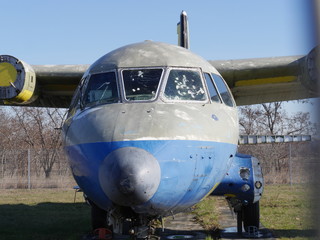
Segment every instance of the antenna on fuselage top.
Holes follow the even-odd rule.
[[[178,45],[187,49],[189,49],[190,45],[189,44],[189,29],[188,24],[187,13],[184,11],[182,11],[180,15],[180,21],[177,25],[178,43]]]

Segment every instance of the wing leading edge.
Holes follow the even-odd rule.
[[[318,96],[317,89],[318,89],[317,82],[318,82],[319,66],[317,59],[319,49],[315,48],[307,55],[303,56],[281,57],[222,61],[209,61],[222,75],[228,84],[234,95],[237,105],[248,105],[269,102],[291,100],[310,98]]]
[[[318,49],[314,49],[306,56],[283,57],[252,59],[238,60],[214,61],[209,61],[222,75],[228,84],[234,95],[237,105],[247,105],[268,102],[300,99],[317,97],[318,65],[316,59]],[[20,105],[46,107],[53,107],[68,108],[74,91],[79,83],[84,72],[88,69],[89,65],[29,65],[11,56],[3,55],[0,58],[0,100],[0,105]],[[13,65],[16,71],[13,70]]]

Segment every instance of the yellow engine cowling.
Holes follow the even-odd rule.
[[[14,104],[18,105],[27,104],[33,102],[36,98],[36,76],[34,71],[31,66],[16,58],[12,56],[6,55],[0,55],[0,100],[3,100],[3,104],[7,104],[10,105]]]

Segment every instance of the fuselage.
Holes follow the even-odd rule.
[[[123,47],[104,56],[92,65],[85,74],[76,92],[71,105],[68,118],[64,125],[65,147],[75,179],[88,198],[106,211],[116,206],[130,207],[136,213],[151,216],[163,216],[181,211],[197,203],[217,186],[227,171],[231,160],[236,153],[238,137],[238,122],[237,111],[231,95],[220,75],[210,64],[200,57],[181,47],[148,41]]]

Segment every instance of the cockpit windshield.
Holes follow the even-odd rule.
[[[128,101],[140,101],[153,100],[155,99],[161,77],[162,75],[163,69],[133,69],[128,70],[123,70],[122,73],[125,91],[125,99]]]
[[[87,85],[86,90],[84,94],[83,103],[85,106],[89,106],[93,104],[108,103],[114,103],[119,101],[115,72],[105,72],[107,73],[103,73],[95,74],[91,75]]]
[[[80,105],[88,107],[100,104],[104,104],[124,102],[146,102],[155,101],[160,94],[164,101],[183,101],[203,102],[208,100],[200,69],[166,68],[159,67],[157,68],[123,69],[119,71],[116,70],[108,72],[92,74],[84,81],[83,88],[84,89]],[[161,85],[162,79],[164,79],[164,89],[162,93],[158,94]],[[122,84],[117,81],[122,78]],[[117,78],[117,74],[121,74],[121,77]],[[167,80],[166,80],[161,76],[167,76]]]
[[[170,72],[165,89],[164,93],[164,97],[169,100],[195,101],[202,101],[206,100],[206,96],[203,84],[201,78],[200,72],[195,70],[173,69]]]

